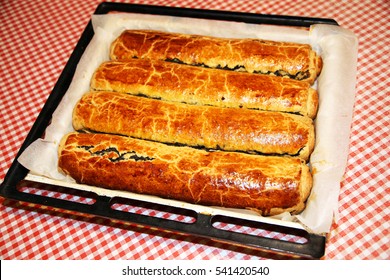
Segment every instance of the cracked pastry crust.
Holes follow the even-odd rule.
[[[101,64],[94,74],[91,81],[91,90],[122,92],[137,95],[141,94],[148,97],[199,105],[209,105],[223,107],[245,108],[294,113],[314,118],[316,114],[318,105],[318,96],[317,91],[310,87],[308,82],[294,80],[288,78],[266,75],[256,75],[244,72],[228,71],[186,65],[156,60],[142,59],[131,59],[124,61],[108,61]]]
[[[271,41],[256,39],[231,39],[196,35],[173,33],[151,30],[126,30],[111,44],[110,55],[110,59],[114,60],[118,59],[141,58],[145,58],[177,62],[192,65],[243,71],[289,77],[294,79],[305,80],[312,84],[321,71],[322,65],[321,57],[316,54],[308,44],[303,44]]]
[[[116,135],[80,133],[71,133],[63,137],[59,146],[59,168],[80,183],[111,189],[121,190],[151,195],[199,204],[237,208],[246,208],[254,210],[265,216],[288,212],[297,213],[303,210],[312,185],[312,179],[309,169],[303,160],[298,158],[251,155],[241,153],[216,151],[212,152],[186,147],[178,147]]]
[[[123,135],[160,142],[231,151],[242,151],[250,153],[257,153],[271,155],[286,155],[297,156],[307,161],[314,145],[314,129],[313,122],[310,118],[292,114],[235,108],[222,108],[210,106],[201,106],[191,105],[175,102],[170,102],[135,96],[122,93],[110,92],[89,92],[84,95],[75,106],[73,113],[73,125],[76,130],[88,130],[98,132]]]

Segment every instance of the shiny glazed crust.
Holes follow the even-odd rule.
[[[110,59],[148,58],[152,59],[173,61],[190,65],[205,66],[213,68],[224,68],[255,73],[269,74],[288,77],[300,80],[305,80],[312,84],[321,71],[322,65],[321,57],[316,54],[311,48],[310,45],[293,43],[268,41],[256,39],[232,39],[195,35],[173,33],[150,30],[126,30],[112,43],[110,53]]]
[[[238,208],[247,208],[258,211],[261,215],[275,215],[286,211],[296,213],[303,210],[312,185],[312,179],[308,168],[304,161],[298,158],[262,156],[231,152],[211,152],[185,147],[176,147],[163,144],[114,135],[102,134],[72,133],[63,137],[59,147],[59,169],[74,178],[78,183],[93,185],[100,187],[152,195],[198,204]]]
[[[101,64],[94,74],[91,83],[91,90],[111,91],[122,92],[136,95],[141,94],[149,97],[198,105],[209,105],[223,107],[245,108],[295,113],[314,118],[317,112],[318,100],[317,91],[311,88],[309,83],[281,77],[266,75],[259,75],[242,72],[230,71],[199,67],[148,59],[130,59],[125,61],[108,61]]]
[[[273,155],[291,155],[300,157],[307,160],[314,146],[314,126],[310,118],[292,114],[276,112],[272,112],[235,108],[222,108],[210,106],[197,106],[174,102],[169,102],[114,92],[91,92],[84,95],[74,108],[73,117],[73,125],[76,130],[89,130],[99,132],[123,135],[160,142],[231,151],[242,151]]]

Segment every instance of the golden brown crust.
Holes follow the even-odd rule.
[[[163,144],[114,135],[72,133],[64,137],[59,148],[59,168],[78,182],[105,188],[120,190],[152,195],[206,205],[254,209],[264,215],[272,215],[284,212],[298,212],[302,210],[311,188],[311,176],[305,163],[300,158],[262,156],[231,152],[211,152],[185,147],[174,147]]]
[[[141,139],[146,139],[166,143],[175,143],[193,146],[199,146],[211,149],[220,149],[230,151],[242,151],[266,154],[295,155],[307,160],[314,146],[314,129],[312,119],[293,114],[233,108],[222,108],[210,106],[197,106],[174,102],[169,102],[134,96],[122,93],[108,92],[91,92],[84,95],[75,107],[73,114],[73,125],[76,130],[85,129],[100,132],[125,135]]]
[[[284,42],[278,42],[255,39],[230,39],[195,35],[172,33],[150,30],[126,30],[111,44],[110,59],[116,59],[143,58],[174,61],[192,65],[204,65],[208,67],[215,68],[242,69],[251,73],[259,73],[286,76],[296,79],[303,80],[313,83],[321,70],[322,64],[321,58],[311,49],[310,45]]]
[[[308,97],[306,103],[307,109],[306,107],[307,116],[313,119],[315,118],[318,110],[319,103],[319,99],[318,92],[312,88],[309,88],[309,91],[307,97]]]
[[[91,83],[91,90],[113,91],[134,94],[140,94],[169,101],[174,101],[200,105],[209,105],[223,107],[245,108],[296,113],[314,118],[316,114],[318,103],[317,91],[311,88],[309,83],[285,78],[267,75],[258,75],[240,72],[220,70],[147,59],[131,59],[124,61],[110,61],[102,63],[93,76]]]

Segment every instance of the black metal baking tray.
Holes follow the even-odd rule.
[[[50,95],[17,154],[0,187],[0,195],[10,201],[22,202],[38,206],[43,206],[93,216],[147,226],[161,230],[193,235],[208,239],[242,246],[295,258],[320,258],[324,255],[326,236],[311,234],[302,229],[217,215],[213,216],[175,207],[116,197],[109,197],[90,192],[77,190],[40,183],[33,183],[24,180],[29,171],[17,162],[17,158],[30,144],[43,135],[53,113],[70,85],[78,63],[86,48],[94,35],[91,20],[86,27]],[[126,12],[146,14],[163,15],[243,22],[249,23],[307,27],[313,24],[325,24],[338,25],[333,19],[272,15],[183,8],[103,2],[97,8],[94,14],[106,14],[112,12]],[[219,223],[224,223],[253,228],[268,232],[295,236],[304,242],[293,242],[277,238],[232,231],[214,226]],[[134,212],[118,209],[115,205],[126,205],[130,207],[141,207],[188,217],[186,222],[147,215],[141,215]],[[87,203],[55,196],[40,195],[35,192],[25,191],[31,183],[34,189],[45,190],[88,199]]]

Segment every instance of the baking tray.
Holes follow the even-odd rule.
[[[234,244],[286,257],[303,258],[319,258],[324,255],[326,236],[309,233],[303,229],[284,225],[244,219],[221,214],[214,215],[196,211],[189,209],[144,201],[131,198],[109,197],[93,192],[52,185],[49,180],[37,183],[25,180],[29,172],[17,160],[20,154],[35,140],[42,137],[53,113],[70,85],[78,63],[86,48],[94,35],[91,20],[87,25],[51,93],[26,138],[5,177],[0,189],[0,195],[10,201],[23,202],[38,208],[42,206],[73,213],[146,226],[160,230],[192,235],[225,243]],[[336,21],[331,19],[259,14],[183,8],[103,2],[96,9],[95,14],[107,14],[113,12],[122,12],[208,19],[242,22],[256,24],[265,24],[304,27],[309,27],[313,24],[325,24],[338,25]],[[128,210],[133,208],[167,213],[171,215],[146,215],[136,211]],[[232,225],[236,228],[246,228],[247,230],[228,230],[223,225]],[[170,216],[180,217],[175,219],[165,218]],[[280,236],[293,236],[286,239]]]

